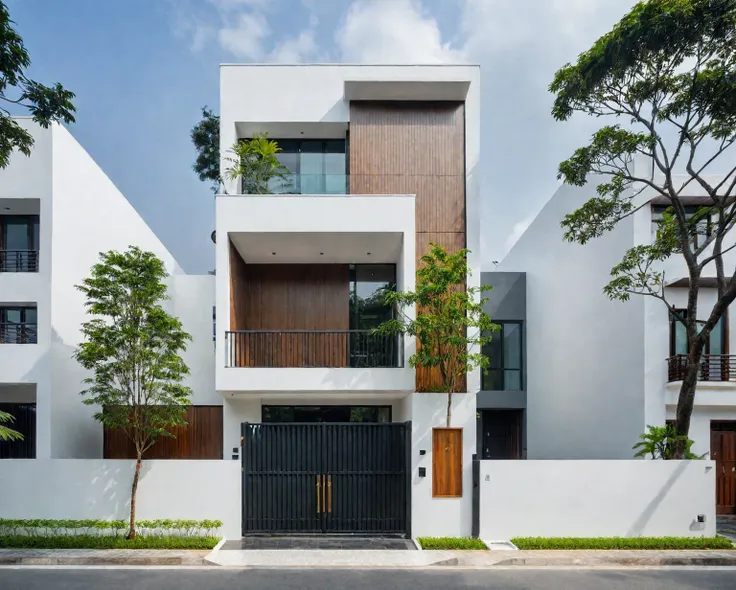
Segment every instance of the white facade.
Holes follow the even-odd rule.
[[[628,302],[611,301],[603,292],[613,266],[620,262],[625,251],[635,245],[651,243],[655,230],[650,206],[644,206],[609,232],[583,246],[564,241],[560,221],[594,195],[599,180],[593,177],[585,187],[561,186],[495,270],[527,273],[527,437],[529,459],[627,459],[633,457],[632,447],[648,425],[664,425],[666,419],[673,419],[681,381],[668,381],[668,359],[671,355],[669,313],[662,301],[633,294]],[[690,434],[697,454],[710,453],[710,422],[736,419],[736,381],[700,381],[697,387]],[[661,265],[667,285],[688,277],[683,259],[676,255]],[[699,319],[705,321],[716,300],[716,289],[702,287],[699,298]],[[687,288],[667,287],[666,298],[678,308],[686,308]],[[735,268],[736,251],[724,254],[726,268]],[[723,354],[736,345],[734,330],[726,330],[730,340]],[[655,196],[649,191],[637,196],[637,203],[647,202]],[[713,262],[704,271],[702,277],[715,277]],[[688,197],[704,196],[692,184]],[[736,240],[736,235],[730,235],[724,244],[724,250]]]
[[[189,384],[194,388],[194,404],[222,404],[221,399],[214,394],[214,352],[212,342],[212,308],[214,304],[214,277],[184,277],[178,264],[129,203],[64,127],[55,124],[44,130],[29,119],[19,119],[20,124],[32,132],[35,143],[31,156],[14,155],[8,167],[0,171],[0,215],[39,215],[38,272],[0,272],[0,307],[19,305],[35,306],[37,313],[37,344],[0,343],[0,402],[36,402],[36,457],[40,459],[57,458],[102,458],[102,426],[92,419],[93,409],[82,404],[80,393],[85,372],[71,356],[81,339],[80,326],[86,319],[83,294],[74,287],[86,277],[102,252],[114,249],[122,251],[133,245],[153,252],[163,260],[170,275],[170,305],[195,339],[184,357],[193,369]]]

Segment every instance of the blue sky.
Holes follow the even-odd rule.
[[[28,74],[44,83],[59,82],[76,94],[77,122],[69,129],[189,272],[204,272],[213,267],[213,246],[209,238],[214,222],[214,201],[208,185],[199,182],[190,168],[194,156],[188,135],[203,105],[218,108],[218,63],[248,61],[418,63],[468,62],[481,64],[483,101],[482,186],[485,266],[499,259],[556,188],[556,165],[584,141],[592,127],[587,122],[555,123],[549,114],[551,98],[545,90],[556,68],[571,60],[624,14],[633,1],[623,0],[5,0],[34,62]]]

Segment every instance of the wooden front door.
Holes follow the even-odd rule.
[[[711,457],[716,463],[716,514],[736,514],[736,433],[733,429],[727,430],[718,430],[718,424],[711,424]]]

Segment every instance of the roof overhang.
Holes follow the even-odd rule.
[[[699,284],[699,288],[709,288],[718,289],[718,282],[716,277],[701,277]],[[689,278],[685,277],[668,283],[667,282],[666,287],[671,288],[689,288],[690,284]]]
[[[344,95],[346,100],[351,101],[465,101],[470,87],[470,81],[393,81],[371,80],[346,80],[344,84]]]

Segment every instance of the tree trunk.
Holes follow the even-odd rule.
[[[136,506],[136,497],[141,465],[141,457],[140,453],[137,457],[131,491],[130,518],[128,539],[134,539],[136,536],[135,522]]]
[[[451,419],[452,411],[451,407],[452,401],[452,393],[450,390],[447,395],[447,405],[446,422],[446,426],[449,428],[451,424]]]
[[[673,452],[669,458],[677,460],[684,459],[686,441],[689,436],[689,430],[691,417],[693,409],[699,369],[702,356],[702,346],[692,347],[688,357],[688,362],[685,375],[680,389],[676,413],[676,420],[675,429],[679,439],[673,447]]]

